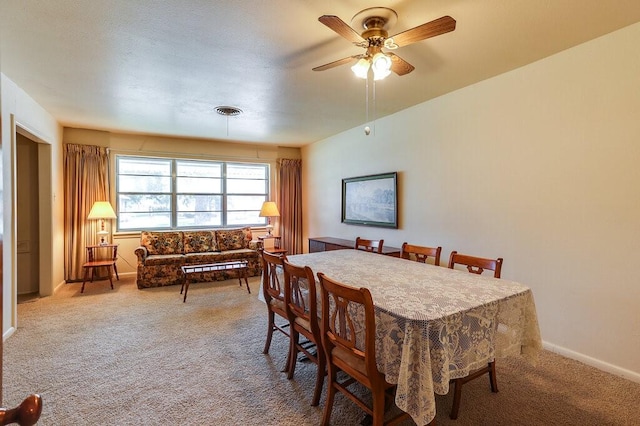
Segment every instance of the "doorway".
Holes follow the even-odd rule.
[[[17,132],[16,137],[16,178],[17,192],[16,196],[17,242],[17,281],[17,291],[18,303],[32,300],[40,295],[40,276],[39,272],[40,252],[39,242],[40,238],[39,217],[40,208],[39,203],[40,196],[39,185],[38,152],[38,143]]]

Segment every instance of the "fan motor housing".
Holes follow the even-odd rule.
[[[364,39],[386,39],[388,36],[388,32],[385,30],[381,28],[372,28],[364,31],[361,35]]]
[[[362,26],[365,31],[360,35],[365,39],[386,39],[388,36],[388,32],[386,28],[389,23],[389,19],[387,17],[379,16],[370,16],[362,19]]]

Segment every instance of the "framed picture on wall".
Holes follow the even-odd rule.
[[[397,177],[397,172],[387,173],[342,179],[342,223],[393,228],[398,228]]]

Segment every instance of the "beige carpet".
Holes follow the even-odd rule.
[[[4,406],[15,407],[29,392],[41,393],[44,403],[40,425],[319,425],[322,409],[310,406],[315,368],[314,364],[300,363],[293,381],[280,372],[286,356],[286,342],[282,335],[275,335],[270,355],[262,355],[266,325],[266,307],[257,298],[259,283],[257,277],[250,280],[252,295],[234,281],[191,285],[187,302],[183,303],[177,286],[138,291],[132,278],[122,278],[111,291],[106,280],[88,285],[83,295],[79,293],[81,284],[68,284],[54,296],[18,304],[19,329],[4,345]],[[465,386],[459,419],[453,422],[448,417],[452,396],[437,396],[438,425],[639,425],[640,385],[545,351],[535,368],[518,358],[500,359],[497,365],[500,393],[491,394],[487,379],[481,378]],[[333,425],[358,425],[363,417],[362,412],[342,396],[338,395],[332,420]]]

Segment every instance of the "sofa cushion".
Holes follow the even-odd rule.
[[[220,252],[198,253],[185,254],[185,264],[189,265],[196,264],[202,264],[223,262],[237,260],[247,260],[260,258],[257,251],[248,249],[240,249],[236,250],[231,250]]]
[[[145,262],[145,266],[166,265],[181,265],[185,263],[185,256],[180,254],[176,254],[172,255],[151,255],[146,258]]]
[[[190,253],[185,255],[185,264],[189,265],[198,264],[205,264],[216,263],[220,262],[225,261],[225,254],[221,252],[203,252],[199,253]]]
[[[171,232],[142,231],[141,236],[141,245],[146,247],[149,255],[158,255],[183,254],[183,234],[181,231]]]
[[[218,251],[215,235],[215,231],[184,231],[184,254],[195,253],[202,253]]]
[[[220,251],[243,249],[249,248],[249,244],[252,239],[251,229],[247,227],[239,229],[217,230],[216,233],[216,240]]]

